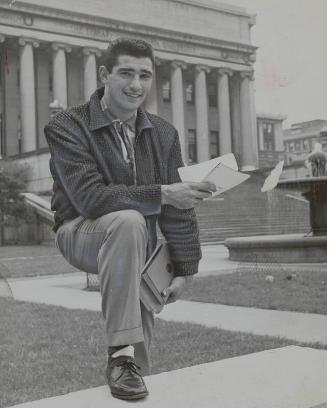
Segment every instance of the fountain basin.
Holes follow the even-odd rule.
[[[302,234],[285,234],[281,235],[255,236],[248,237],[230,238],[224,241],[224,245],[229,249],[229,259],[233,261],[249,262],[276,263],[327,263],[327,236],[306,236]]]
[[[307,235],[301,234],[291,234],[234,238],[226,239],[223,244],[229,249],[229,259],[233,261],[281,263],[327,263],[327,176],[321,176],[319,177],[309,177],[297,179],[287,179],[279,181],[277,188],[281,190],[294,191],[301,192],[303,197],[310,202],[310,217],[311,233]]]
[[[310,221],[312,233],[315,236],[327,236],[327,176],[322,176],[320,177],[311,177],[296,179],[286,179],[279,182],[277,188],[281,190],[291,190],[301,192],[303,197],[309,201],[310,207]]]

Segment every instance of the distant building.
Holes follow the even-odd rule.
[[[282,115],[262,114],[257,114],[257,130],[259,161],[259,168],[264,168],[271,167],[275,166],[278,162],[284,159],[283,127],[283,122],[287,117]]]
[[[121,36],[130,36],[147,40],[154,46],[156,58],[156,79],[145,108],[169,120],[179,131],[183,156],[186,163],[198,162],[232,151],[238,159],[241,169],[252,169],[258,167],[258,158],[253,83],[253,65],[255,61],[256,47],[251,44],[250,31],[256,19],[242,8],[221,4],[211,0],[98,0],[94,2],[82,0],[72,2],[65,0],[22,0],[15,2],[0,0],[0,117],[1,121],[0,144],[0,156],[12,157],[30,164],[31,172],[29,183],[30,191],[40,192],[50,190],[52,181],[48,166],[49,153],[43,133],[44,125],[50,120],[49,104],[56,99],[64,108],[84,102],[97,87],[97,70],[102,52],[107,46],[109,40]]]
[[[286,163],[288,165],[298,165],[302,163],[307,159],[308,155],[313,149],[315,142],[323,142],[321,133],[327,125],[327,120],[316,119],[311,121],[296,123],[291,126],[291,128],[284,130],[284,140]]]
[[[293,124],[290,129],[285,129],[283,133],[284,135],[285,157],[285,165],[283,175],[284,178],[299,178],[308,177],[310,173],[308,168],[305,162],[309,154],[313,149],[316,142],[323,143],[323,149],[327,151],[327,142],[326,138],[327,134],[327,120],[316,119],[318,120],[315,120],[297,123]]]

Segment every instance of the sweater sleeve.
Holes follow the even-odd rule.
[[[133,209],[139,211],[143,216],[159,214],[161,210],[161,186],[156,184],[150,185],[134,186],[107,184],[102,175],[98,170],[97,164],[85,142],[79,137],[81,130],[74,122],[71,117],[69,121],[66,117],[65,122],[61,121],[59,125],[55,120],[45,127],[45,135],[50,149],[52,166],[53,167],[61,187],[78,213],[84,217],[94,219],[111,212],[120,210]]]
[[[170,205],[163,205],[161,213],[158,220],[160,228],[168,243],[170,252],[175,268],[175,272],[177,276],[181,276],[192,275],[198,272],[198,264],[201,257],[201,250],[199,240],[199,234],[196,217],[194,209],[179,209]],[[183,165],[179,140],[176,131],[176,138],[170,152],[169,161],[167,170],[168,174],[168,184],[181,182],[177,169]]]

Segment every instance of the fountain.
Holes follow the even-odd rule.
[[[306,164],[309,170],[309,176],[302,178],[295,178],[282,180],[278,182],[277,189],[282,190],[300,192],[309,203],[311,232],[308,234],[290,234],[233,238],[228,239],[224,241],[224,245],[229,249],[230,260],[237,261],[265,262],[266,259],[275,260],[276,263],[323,263],[327,262],[327,173],[326,165],[327,161],[327,155],[322,149],[322,145],[317,143],[313,151],[308,157]],[[327,135],[327,129],[322,129],[321,134],[322,138]]]

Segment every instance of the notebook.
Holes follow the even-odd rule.
[[[159,313],[162,309],[168,298],[162,295],[162,291],[169,286],[174,276],[174,268],[170,258],[168,247],[168,243],[164,243],[157,247],[155,251],[150,258],[143,269],[140,287],[140,297],[142,302],[147,309],[156,313]]]

